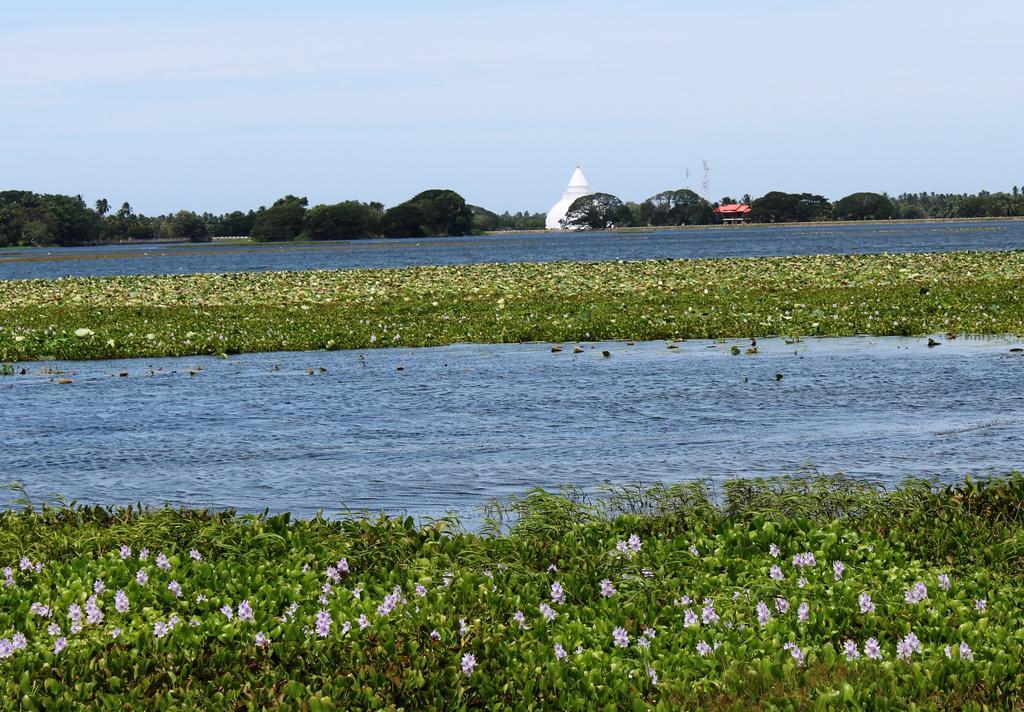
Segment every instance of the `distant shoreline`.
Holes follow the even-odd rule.
[[[276,241],[258,242],[247,236],[216,236],[206,242],[191,242],[187,240],[150,240],[101,242],[78,245],[9,245],[0,247],[0,252],[36,249],[47,250],[83,247],[114,247],[126,245],[155,246],[188,245],[193,246],[216,245],[261,245],[272,246],[301,245],[310,246],[343,242],[355,242],[370,240],[428,241],[442,239],[456,239],[468,237],[486,237],[510,235],[570,234],[575,231],[538,229],[534,230],[504,230],[462,235],[351,238],[346,240],[310,241]],[[655,233],[665,232],[744,229],[757,228],[826,227],[854,225],[888,225],[964,223],[983,222],[1024,222],[1024,216],[1005,216],[1001,217],[897,219],[883,220],[866,220],[760,223],[658,226],[613,228],[606,230],[583,230],[578,232],[599,232],[615,234]]]
[[[612,228],[603,232],[609,232],[615,234],[623,234],[643,232],[670,232],[688,230],[725,229],[802,227],[854,225],[902,225],[918,223],[1004,222],[1013,222],[1024,221],[1024,216],[1003,216],[999,217],[976,217],[926,218],[875,220],[839,220],[800,222],[755,223],[687,225],[632,227]],[[484,235],[535,234],[544,234],[549,233],[558,234],[574,232],[570,230],[553,231],[544,229],[537,230],[518,230],[486,231]],[[586,229],[579,232],[591,232]]]

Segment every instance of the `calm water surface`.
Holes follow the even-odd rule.
[[[1024,249],[1024,221],[969,221],[965,222],[824,225],[791,227],[727,227],[658,232],[612,233],[558,233],[422,239],[363,240],[331,243],[173,245],[130,245],[87,248],[61,248],[0,250],[0,279],[48,278],[66,276],[327,269],[475,263],[540,262],[562,260],[595,260],[775,256],[812,254]]]
[[[0,377],[0,397],[5,423],[0,469],[4,481],[21,480],[36,499],[55,491],[83,502],[175,504],[293,512],[300,515],[353,508],[431,516],[453,511],[469,514],[486,499],[546,487],[778,474],[808,466],[891,482],[912,474],[958,480],[966,473],[997,473],[1024,466],[1024,359],[1017,339],[958,339],[930,349],[922,339],[857,338],[760,341],[758,355],[730,356],[730,343],[687,341],[670,350],[662,343],[584,345],[584,353],[552,353],[549,345],[463,345],[439,348],[245,355],[226,360],[202,358],[24,364],[27,374]]]

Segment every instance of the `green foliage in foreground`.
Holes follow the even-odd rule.
[[[77,278],[0,282],[0,360],[111,358],[451,344],[458,342],[507,342],[750,337],[774,334],[787,336],[912,335],[935,333],[1024,333],[1024,252],[840,255],[781,258],[443,266],[396,269]]]
[[[716,496],[703,484],[619,489],[597,503],[538,491],[492,510],[485,534],[465,534],[443,521],[418,529],[410,519],[302,521],[199,511],[55,508],[0,514],[0,562],[10,566],[0,593],[0,691],[8,706],[29,709],[231,709],[282,706],[299,709],[401,708],[714,709],[818,709],[837,704],[864,709],[1000,709],[1021,706],[1024,677],[1024,474],[1000,480],[943,487],[913,481],[889,493],[841,477],[730,482]],[[880,659],[868,658],[869,638],[878,642]]]

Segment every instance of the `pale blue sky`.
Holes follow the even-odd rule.
[[[219,212],[268,204],[285,193],[305,195],[314,203],[354,198],[395,204],[428,187],[451,187],[474,203],[493,209],[546,211],[557,199],[579,161],[594,187],[632,201],[685,184],[685,168],[699,191],[701,159],[711,162],[711,198],[779,190],[820,192],[833,199],[857,190],[969,192],[1024,185],[1024,3],[1020,0],[854,0],[738,0],[727,4],[688,1],[502,3],[464,0],[345,2],[167,2],[51,0],[45,4],[0,2],[0,186],[105,198],[153,214],[186,208]]]

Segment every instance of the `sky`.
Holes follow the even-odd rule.
[[[594,189],[638,201],[665,189],[701,188],[701,162],[710,163],[710,199],[771,191],[816,192],[833,199],[861,190],[890,192],[1006,190],[1024,183],[1024,3],[1019,0],[735,0],[729,3],[683,0],[559,2],[459,0],[349,2],[236,0],[167,2],[51,0],[39,4],[0,0],[0,188],[78,194],[153,215],[186,209],[216,213],[268,205],[286,193],[308,196],[311,205],[353,199],[396,204],[427,188],[450,188],[491,211],[545,211],[558,200],[576,164],[580,164]]]

